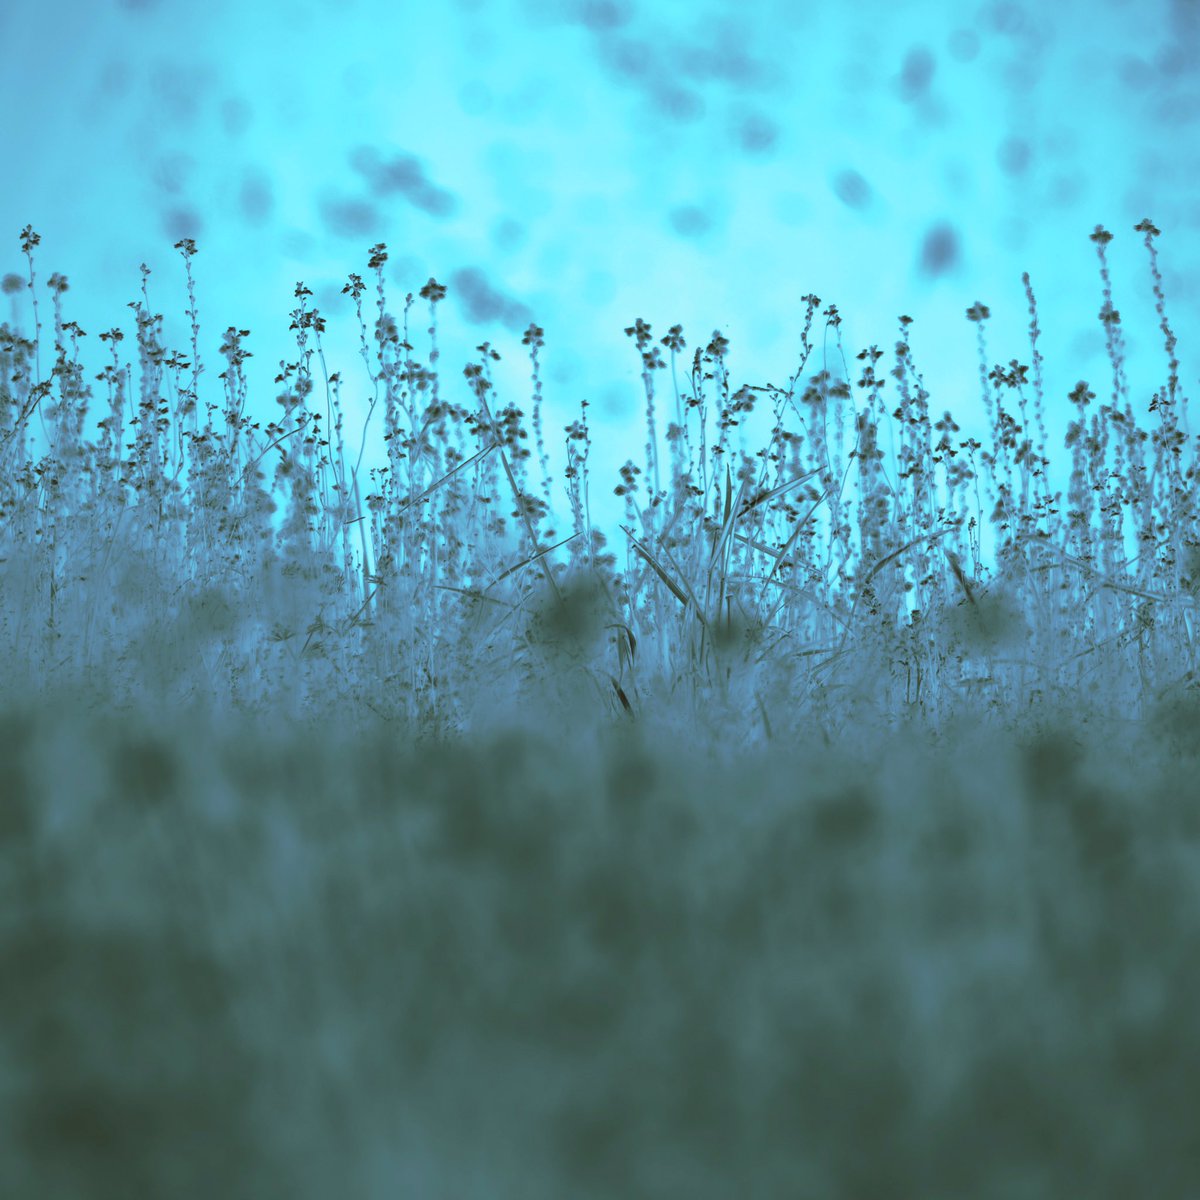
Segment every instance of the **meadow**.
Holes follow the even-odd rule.
[[[119,327],[98,334],[108,361],[89,383],[63,275],[38,276],[38,234],[21,231],[27,273],[3,277],[4,293],[29,297],[32,328],[0,325],[0,1190],[11,1196],[918,1197],[1193,1196],[1200,1171],[1190,1100],[1200,1059],[1197,763],[1200,709],[1193,624],[1200,571],[1195,449],[1151,221],[1140,222],[1164,348],[1162,380],[1131,385],[1101,226],[1094,231],[1111,380],[1045,395],[1037,302],[1027,274],[1030,361],[989,362],[986,304],[971,306],[988,442],[969,437],[924,387],[902,316],[891,356],[872,345],[846,361],[837,308],[808,295],[800,365],[784,384],[733,384],[729,342],[718,333],[691,352],[679,325],[658,338],[641,318],[625,331],[642,364],[646,441],[609,482],[589,471],[589,405],[563,429],[564,477],[551,478],[537,326],[529,326],[530,408],[496,393],[489,342],[453,383],[439,371],[437,281],[392,303],[381,243],[343,289],[360,329],[362,366],[353,384],[325,361],[326,318],[300,283],[271,419],[248,404],[246,329],[225,330],[218,387],[205,383],[193,240],[179,241],[191,345],[166,347],[144,283],[130,352]],[[1069,406],[1065,491],[1051,488],[1048,406]],[[596,487],[613,488],[625,509],[618,537],[592,519]],[[366,388],[371,412],[357,437],[344,432],[343,394]],[[768,445],[747,448],[750,413],[770,414]],[[387,466],[361,470],[369,437],[382,438]],[[818,320],[838,353],[811,364]]]

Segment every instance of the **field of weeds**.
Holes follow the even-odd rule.
[[[145,291],[135,306],[137,377],[113,328],[96,431],[64,276],[37,277],[33,229],[21,233],[29,274],[4,276],[4,292],[29,289],[35,327],[0,333],[0,1195],[39,1197],[940,1197],[1191,1196],[1200,1173],[1191,1100],[1199,1058],[1200,718],[1193,625],[1200,560],[1192,438],[1150,221],[1142,222],[1167,364],[1158,390],[1131,389],[1105,255],[1112,234],[1095,229],[1113,390],[1104,404],[1084,380],[1066,397],[1044,396],[1036,301],[1028,275],[1031,364],[987,365],[985,305],[972,306],[991,444],[966,437],[923,388],[902,321],[890,372],[873,345],[842,375],[805,372],[819,298],[809,297],[803,360],[787,384],[731,386],[727,342],[718,333],[686,363],[683,330],[627,329],[644,366],[646,449],[620,471],[620,542],[592,522],[587,406],[565,430],[564,525],[549,473],[536,324],[529,327],[532,415],[494,395],[487,342],[456,389],[438,375],[436,280],[419,291],[429,315],[427,358],[385,294],[383,245],[348,283],[387,467],[360,472],[371,421],[354,443],[342,434],[342,376],[324,363],[325,319],[296,286],[296,361],[281,363],[275,420],[247,407],[245,329],[225,331],[221,404],[205,393],[191,241],[180,241],[193,343],[169,350]],[[1068,494],[1050,488],[1046,405],[1071,404]],[[740,424],[756,405],[772,411],[770,444],[750,454]]]

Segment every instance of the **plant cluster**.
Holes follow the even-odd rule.
[[[539,360],[545,331],[531,323],[522,340],[531,358],[533,450],[522,407],[496,396],[489,367],[501,356],[485,341],[453,394],[439,373],[437,308],[447,289],[431,278],[418,294],[428,309],[428,354],[422,361],[409,331],[417,299],[409,292],[398,317],[388,305],[385,244],[370,249],[371,285],[353,273],[343,290],[355,307],[371,403],[356,452],[343,435],[343,374],[329,371],[321,339],[327,324],[303,282],[295,286],[294,361],[280,361],[274,420],[257,419],[247,405],[247,329],[229,327],[220,345],[222,402],[204,398],[192,239],[176,242],[186,271],[191,347],[168,349],[144,278],[134,309],[137,370],[122,361],[122,330],[100,333],[112,359],[94,379],[106,392],[96,438],[84,438],[94,394],[78,354],[85,331],[63,316],[64,275],[39,288],[30,226],[20,236],[28,274],[5,276],[5,292],[30,291],[34,329],[0,328],[0,635],[14,681],[92,688],[109,703],[196,698],[314,717],[330,702],[401,723],[421,737],[568,710],[574,718],[663,723],[716,738],[771,739],[803,726],[834,732],[852,723],[939,725],[966,709],[1021,723],[1048,709],[1140,717],[1195,679],[1194,608],[1200,572],[1193,447],[1150,220],[1137,224],[1147,250],[1169,367],[1165,384],[1134,406],[1106,256],[1111,233],[1095,227],[1113,390],[1103,405],[1085,380],[1070,392],[1068,494],[1051,490],[1037,304],[1026,273],[1032,362],[988,365],[985,304],[971,306],[990,444],[963,436],[953,414],[932,408],[902,318],[888,375],[877,345],[858,353],[854,380],[842,349],[837,306],[821,310],[843,370],[807,372],[820,298],[808,295],[800,364],[786,386],[731,386],[728,340],[718,333],[693,353],[684,387],[678,378],[687,347],[680,325],[657,340],[641,318],[626,330],[641,357],[648,433],[643,460],[625,462],[614,490],[626,508],[618,545],[592,519],[588,401],[565,430],[567,527],[554,515]],[[380,409],[387,462],[363,476],[362,466],[375,409]],[[759,404],[771,408],[769,444],[750,453],[744,423]],[[53,304],[54,365],[42,375],[44,290]],[[657,376],[667,368],[674,402],[662,444]]]

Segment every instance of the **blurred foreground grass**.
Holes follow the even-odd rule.
[[[387,726],[287,729],[245,719],[219,727],[201,715],[101,715],[59,695],[8,705],[0,737],[0,1195],[55,1200],[145,1197],[487,1197],[1124,1198],[1196,1196],[1200,1172],[1194,1101],[1200,1053],[1200,921],[1195,709],[1163,710],[1153,731],[1063,729],[1008,735],[965,725],[944,730],[938,744],[902,730],[847,744],[804,743],[715,760],[633,723],[569,737],[517,732],[407,746]]]

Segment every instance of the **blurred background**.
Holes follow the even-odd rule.
[[[1168,372],[1138,220],[1154,219],[1185,391],[1195,391],[1200,305],[1199,4],[1192,0],[935,3],[831,5],[783,0],[452,0],[436,5],[396,0],[207,0],[71,0],[59,3],[12,1],[0,7],[0,106],[5,114],[0,195],[0,274],[26,274],[18,233],[29,222],[43,238],[36,256],[41,287],[54,270],[67,274],[66,315],[86,329],[85,362],[98,372],[108,357],[95,335],[119,323],[133,344],[142,263],[171,348],[189,348],[184,267],[174,241],[194,237],[205,398],[220,403],[221,337],[228,325],[248,329],[250,408],[265,420],[275,416],[273,375],[297,353],[287,325],[301,279],[328,321],[328,368],[344,373],[347,449],[356,448],[370,399],[352,301],[340,292],[352,271],[366,278],[369,246],[386,241],[391,312],[433,275],[450,290],[439,310],[440,365],[455,400],[471,399],[461,368],[485,339],[503,356],[493,367],[498,399],[531,410],[530,364],[520,336],[532,320],[542,326],[547,438],[564,521],[562,428],[591,402],[593,511],[612,529],[622,510],[612,493],[622,461],[644,461],[645,410],[639,353],[623,330],[641,316],[659,337],[683,324],[682,387],[693,352],[719,331],[730,340],[730,386],[785,384],[796,369],[807,293],[838,306],[851,381],[862,372],[853,355],[875,343],[890,371],[901,313],[935,413],[952,408],[965,435],[984,433],[975,330],[964,311],[978,300],[989,306],[988,363],[1031,362],[1022,271],[1030,270],[1041,313],[1052,449],[1061,445],[1071,387],[1087,378],[1102,404],[1111,393],[1093,227],[1105,225],[1135,409],[1140,414]],[[845,370],[818,311],[809,373]],[[27,290],[0,295],[0,320],[32,321]],[[428,304],[417,300],[409,338],[427,355]],[[669,371],[656,373],[661,433],[674,404]],[[365,463],[383,462],[382,413],[376,412]]]

